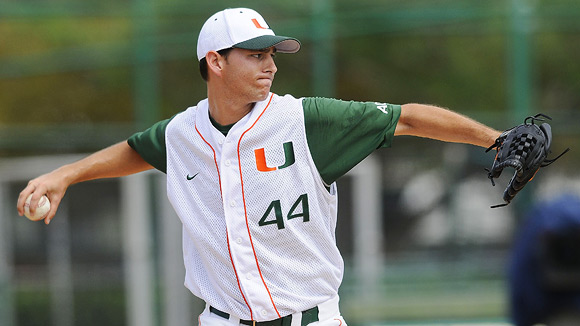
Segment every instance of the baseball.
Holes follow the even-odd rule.
[[[32,194],[27,197],[24,207],[25,212],[24,213],[27,218],[32,221],[38,221],[44,219],[48,213],[50,209],[50,201],[44,194],[41,198],[38,203],[38,206],[36,210],[34,215],[31,215],[29,208],[30,207],[30,203],[32,196]]]

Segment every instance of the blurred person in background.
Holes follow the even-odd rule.
[[[551,201],[539,204],[530,211],[527,215],[515,239],[509,270],[509,294],[510,312],[515,326],[529,326],[539,324],[545,324],[549,326],[575,326],[580,325],[580,198],[572,195],[565,195]]]

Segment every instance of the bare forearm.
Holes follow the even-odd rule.
[[[51,208],[45,219],[46,225],[53,218],[66,191],[70,185],[81,182],[95,179],[119,177],[151,169],[152,167],[147,163],[125,142],[120,142],[76,162],[65,165],[49,173],[40,176],[30,181],[20,194],[17,203],[17,209],[20,215],[24,214],[24,208],[25,202],[28,196],[32,195],[30,203],[30,210],[33,214],[37,203],[42,196],[46,195],[49,199],[51,203]]]
[[[61,174],[68,184],[72,184],[95,179],[119,177],[129,175],[150,169],[153,167],[143,160],[140,155],[136,152],[124,141],[104,149],[76,162],[66,165],[54,171]]]
[[[434,106],[418,104],[406,104],[402,106],[401,115],[394,135],[408,135],[429,138],[449,142],[465,143],[483,147],[487,147],[493,144],[495,140],[501,133],[470,118],[452,111]]]

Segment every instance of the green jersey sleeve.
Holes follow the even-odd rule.
[[[130,147],[131,147],[147,162],[157,169],[165,173],[167,168],[167,153],[165,139],[165,130],[172,118],[160,121],[144,131],[136,133],[130,137],[127,141]]]
[[[304,98],[303,103],[307,141],[315,164],[323,180],[329,185],[351,169],[379,147],[391,147],[395,129],[401,112],[401,106],[383,103],[346,101],[324,98]]]

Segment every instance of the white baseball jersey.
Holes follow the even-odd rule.
[[[381,103],[346,102],[332,99],[312,98],[297,99],[290,96],[270,94],[266,100],[255,104],[251,112],[231,127],[226,136],[213,125],[210,119],[207,99],[170,119],[159,122],[144,132],[136,134],[127,141],[145,160],[167,174],[168,196],[183,224],[183,250],[186,273],[185,285],[197,296],[216,308],[242,319],[266,321],[309,309],[336,296],[343,276],[343,261],[334,241],[337,212],[337,195],[334,181],[378,147],[390,146],[401,107]]]
[[[252,112],[236,123],[226,137],[210,123],[207,99],[175,117],[166,129],[168,197],[184,224],[183,242],[186,271],[186,285],[193,293],[220,310],[229,312],[243,319],[270,320],[310,308],[336,295],[343,276],[343,261],[335,244],[334,233],[336,222],[337,197],[333,185],[331,193],[327,190],[314,164],[307,145],[301,101],[290,96],[280,97],[271,93],[267,100],[256,104]]]

